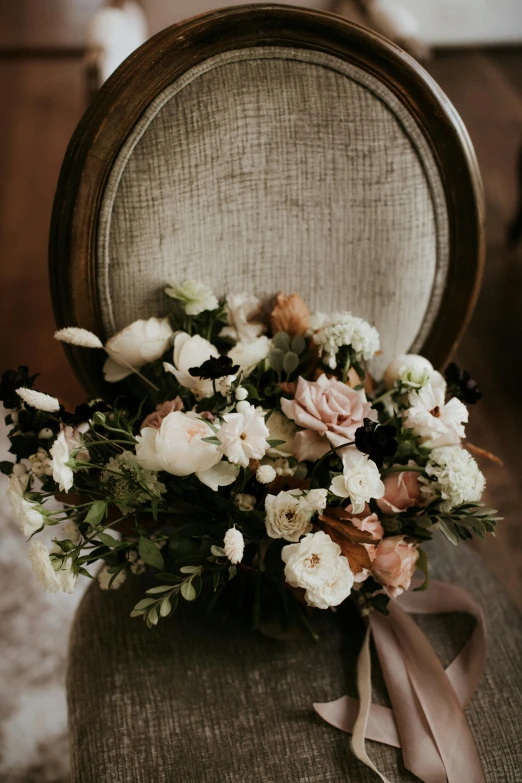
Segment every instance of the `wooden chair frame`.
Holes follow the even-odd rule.
[[[447,361],[465,328],[476,301],[484,262],[483,194],[477,163],[470,139],[454,107],[426,71],[404,51],[376,33],[331,14],[272,4],[234,7],[199,16],[161,31],[131,55],[104,85],[78,125],[65,156],[55,197],[50,236],[50,279],[57,326],[81,326],[105,338],[98,299],[96,275],[96,249],[99,211],[107,180],[118,153],[137,121],[157,95],[186,71],[210,57],[226,51],[251,47],[282,45],[320,51],[339,58],[373,74],[402,102],[422,130],[438,167],[444,189],[449,221],[449,269],[440,309],[421,351],[439,368]],[[100,352],[66,346],[69,359],[86,392],[93,395],[112,393],[102,382]]]

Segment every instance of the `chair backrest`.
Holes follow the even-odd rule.
[[[209,13],[162,31],[130,56],[107,82],[78,126],[66,156],[58,186],[51,233],[51,280],[58,326],[81,325],[106,338],[140,316],[161,315],[165,308],[163,289],[168,281],[195,278],[209,282],[218,293],[245,290],[267,298],[280,290],[300,292],[313,308],[327,311],[347,309],[374,322],[381,332],[383,353],[375,372],[393,355],[408,350],[423,352],[439,366],[447,359],[469,317],[478,287],[483,254],[482,195],[475,157],[468,136],[451,104],[423,69],[396,46],[377,35],[332,15],[281,6],[256,4]],[[70,357],[83,384],[92,392],[100,391],[100,366],[88,351],[70,350]]]

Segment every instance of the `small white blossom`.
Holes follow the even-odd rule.
[[[47,412],[57,412],[60,407],[60,403],[56,398],[44,393],[22,387],[15,391],[24,403],[39,410]]]
[[[255,496],[245,493],[236,493],[233,498],[234,504],[242,511],[251,511],[255,510],[256,500]]]
[[[37,505],[23,497],[27,486],[27,482],[25,477],[19,477],[11,473],[6,491],[6,496],[11,507],[13,515],[24,535],[28,537],[32,535],[43,527],[46,523],[46,519]]]
[[[424,482],[421,492],[429,502],[439,496],[442,498],[441,511],[451,511],[451,509],[464,503],[480,502],[485,485],[485,478],[472,456],[465,450],[458,446],[445,446],[432,450],[425,471],[428,476],[436,481]]]
[[[248,396],[248,392],[246,388],[240,386],[235,389],[234,397],[235,396],[236,401],[244,401],[246,400]]]
[[[250,406],[249,402],[245,400],[243,401],[238,401],[236,405],[236,411],[239,413],[245,413],[249,410]]]
[[[261,459],[270,446],[266,439],[269,435],[269,431],[265,423],[263,415],[257,411],[254,406],[250,405],[245,412],[224,414],[224,423],[218,431],[217,436],[221,443],[220,449],[232,463],[247,467],[250,459]]]
[[[95,334],[83,328],[75,327],[67,327],[55,332],[54,337],[57,340],[69,344],[81,347],[92,348],[103,348],[103,343]]]
[[[331,369],[335,369],[337,365],[337,352],[341,346],[351,346],[356,355],[365,360],[371,359],[380,348],[379,332],[366,321],[347,312],[335,313],[325,321],[313,335],[313,340],[319,347],[319,354],[325,357],[324,361]]]
[[[451,399],[445,404],[445,392],[439,387],[434,387],[430,382],[417,391],[410,392],[408,399],[410,406],[406,411],[404,417],[404,424],[406,428],[412,429],[415,434],[423,439],[426,446],[433,448],[450,445],[457,445],[465,435],[464,423],[468,421],[468,410],[464,404],[456,398]]]
[[[367,502],[372,498],[378,499],[383,497],[385,489],[377,465],[353,445],[343,450],[343,474],[334,477],[329,490],[339,497],[350,498],[354,514],[362,513]]]
[[[205,311],[210,311],[214,310],[219,306],[219,302],[212,292],[209,286],[197,281],[187,280],[182,284],[175,283],[164,290],[168,296],[181,302],[187,315],[195,316]]]
[[[46,440],[52,437],[53,433],[52,429],[51,429],[47,427],[40,430],[38,434],[38,439]]]
[[[110,585],[109,584],[114,575],[109,572],[109,567],[105,564],[98,573],[97,576],[98,584],[102,590],[116,590],[126,581],[127,575],[125,568],[120,570]]]
[[[19,478],[26,476],[27,476],[27,469],[23,463],[17,463],[13,465],[12,474],[18,477]]]
[[[273,482],[277,475],[275,470],[272,466],[268,464],[264,464],[259,467],[256,472],[256,478],[259,483],[264,484],[269,484]]]
[[[234,566],[242,561],[244,550],[244,539],[242,533],[236,528],[229,528],[224,537],[224,550],[226,557]]]
[[[323,531],[307,534],[299,543],[286,545],[282,550],[282,558],[286,565],[284,570],[286,580],[291,586],[305,589],[305,599],[309,605],[324,609],[339,605],[349,596],[353,585],[354,578],[347,559],[341,553],[340,547]]]
[[[72,468],[66,464],[71,459],[70,455],[69,444],[64,431],[59,433],[50,450],[52,461],[53,478],[58,483],[60,491],[68,492],[74,484],[74,474]]]

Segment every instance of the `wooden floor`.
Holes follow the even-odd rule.
[[[47,237],[53,194],[61,162],[69,138],[85,107],[81,63],[78,57],[63,55],[81,46],[86,19],[101,0],[0,0],[0,93],[2,100],[0,127],[0,371],[25,363],[42,372],[40,388],[74,403],[82,398],[81,390],[69,369],[59,345],[52,340],[53,320],[47,281]],[[504,469],[488,464],[482,466],[488,478],[488,502],[501,509],[504,518],[497,537],[479,551],[522,606],[522,452],[519,445],[522,422],[521,392],[522,386],[522,252],[509,252],[505,246],[505,230],[516,200],[515,164],[517,148],[522,140],[522,49],[437,53],[427,67],[459,110],[474,142],[484,178],[488,218],[488,256],[483,290],[472,322],[457,357],[482,384],[486,397],[474,411],[468,432],[471,441],[498,454],[505,462]],[[61,47],[60,56],[42,57],[20,56],[20,47],[47,47]]]

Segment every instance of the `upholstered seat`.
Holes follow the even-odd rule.
[[[415,62],[388,42],[330,15],[260,5],[221,11],[164,31],[139,50],[109,79],[77,130],[64,164],[55,207],[51,240],[51,281],[59,326],[78,325],[107,337],[136,318],[162,313],[164,284],[189,277],[208,281],[218,293],[244,290],[263,296],[298,290],[315,309],[348,309],[374,322],[382,334],[383,353],[372,370],[377,374],[398,351],[418,350],[441,366],[458,339],[476,297],[483,245],[481,189],[470,142],[452,106]],[[151,632],[127,615],[143,587],[131,578],[119,591],[104,594],[93,584],[81,604],[72,633],[68,689],[74,782],[179,781],[183,783],[264,781],[371,781],[373,774],[350,756],[348,736],[321,722],[310,705],[354,690],[349,678],[361,640],[361,623],[354,614],[315,612],[321,642],[281,643],[254,632],[237,616],[225,626],[196,605],[180,608],[178,615]],[[489,781],[516,781],[519,763],[515,703],[519,696],[517,660],[522,637],[518,615],[476,555],[441,542],[433,545],[435,574],[468,587],[484,606],[490,627],[489,668],[468,713]],[[470,625],[433,620],[426,624],[435,645],[447,662],[463,642]],[[115,393],[103,385],[98,357],[70,348],[71,359],[88,392]],[[410,781],[395,750],[372,745],[371,752],[393,781]]]

